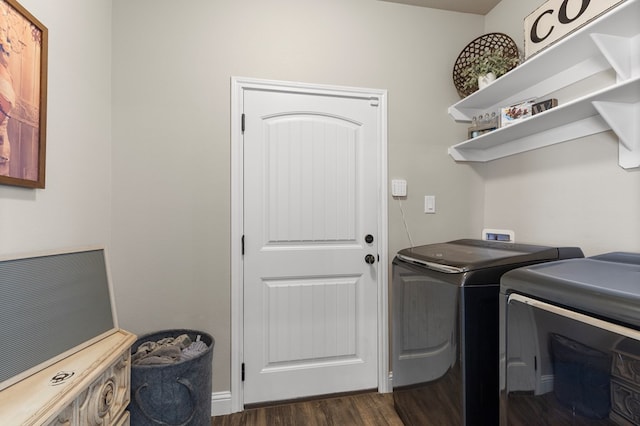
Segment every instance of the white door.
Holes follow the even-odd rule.
[[[246,404],[378,387],[378,194],[381,140],[377,99],[285,91],[244,90],[244,100],[244,400]]]

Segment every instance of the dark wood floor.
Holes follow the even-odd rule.
[[[462,398],[460,384],[462,380],[458,362],[455,367],[449,371],[442,377],[429,383],[406,388],[394,389],[395,406],[401,420],[409,426],[458,426],[462,424],[461,412]]]
[[[375,391],[359,394],[248,409],[242,412],[212,418],[212,426],[353,426],[404,426],[401,418],[395,411],[393,394],[380,394]],[[551,392],[540,397],[512,396],[509,401],[509,426],[516,426],[596,426],[613,425],[617,424],[608,419],[596,420],[573,415],[558,403]],[[427,388],[414,388],[396,394],[399,411],[412,410],[411,420],[407,419],[409,426],[459,426],[461,422],[459,411],[458,395],[450,394],[451,390],[433,393]],[[437,413],[445,413],[441,406],[449,406],[452,410],[444,416]]]
[[[337,397],[258,408],[248,409],[242,412],[229,415],[212,417],[212,426],[264,426],[335,426],[348,425],[359,426],[402,426],[403,424],[394,409],[392,394],[380,394],[375,392]]]

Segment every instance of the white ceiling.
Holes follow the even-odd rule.
[[[392,2],[425,7],[460,12],[471,13],[483,15],[487,14],[492,8],[500,2],[500,0],[382,0]]]

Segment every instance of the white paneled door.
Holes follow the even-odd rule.
[[[255,89],[244,91],[244,395],[245,404],[372,388],[378,387],[378,233],[380,149],[381,138],[378,100],[374,98],[303,92]]]

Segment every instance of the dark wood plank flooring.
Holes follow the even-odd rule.
[[[394,409],[392,394],[380,394],[376,392],[336,397],[257,408],[247,409],[241,413],[212,417],[212,426],[242,426],[246,425],[265,426],[336,426],[340,425],[383,426],[402,426],[403,424]]]
[[[461,374],[458,362],[455,367],[447,372],[443,377],[429,383],[405,388],[394,389],[395,407],[401,419],[409,426],[458,426],[462,424],[462,413]]]
[[[248,409],[242,412],[212,418],[212,426],[387,426],[404,426],[401,418],[395,411],[393,394],[380,394],[375,391],[366,393],[332,397],[321,399],[287,403]],[[410,426],[457,426],[462,423],[459,413],[458,395],[451,394],[451,387],[440,389],[434,393],[432,388],[418,388],[399,391],[397,397],[398,409],[402,412],[407,409],[412,411],[411,420],[406,419]],[[617,424],[608,419],[596,420],[573,415],[558,403],[552,392],[539,397],[520,395],[512,395],[509,400],[509,416],[508,425],[513,426],[529,426],[533,424],[543,426],[600,426]],[[449,407],[451,411],[442,410],[443,406]]]

